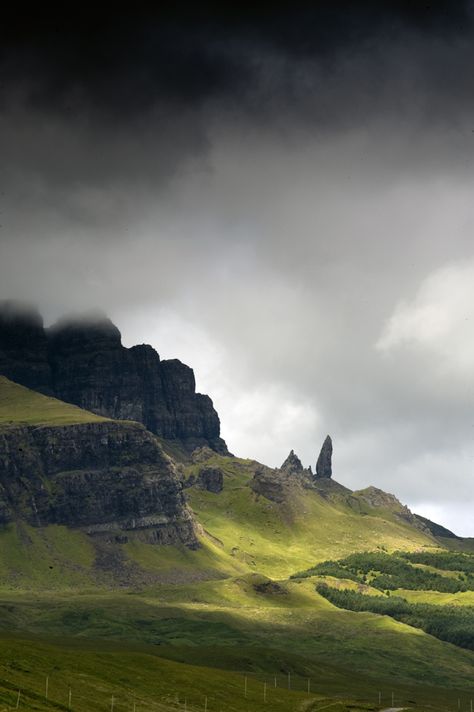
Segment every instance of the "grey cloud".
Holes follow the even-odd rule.
[[[393,40],[333,47],[332,52],[297,52],[288,39],[230,44],[227,51],[251,69],[247,84],[233,81],[226,92],[219,83],[196,99],[186,90],[187,100],[159,96],[113,122],[115,99],[105,114],[84,98],[70,114],[53,102],[10,97],[1,111],[0,296],[37,300],[50,321],[65,312],[100,307],[116,321],[126,341],[151,341],[164,357],[178,356],[195,367],[199,387],[214,397],[231,450],[278,465],[294,446],[306,464],[313,464],[324,435],[334,435],[336,478],[355,488],[374,483],[426,511],[441,511],[444,523],[452,523],[462,502],[474,501],[472,478],[472,393],[468,371],[442,375],[439,353],[408,344],[384,353],[377,346],[399,302],[410,304],[429,275],[449,264],[466,264],[472,257],[473,222],[471,162],[474,142],[470,121],[472,102],[468,82],[471,49],[463,34],[425,33],[411,25],[402,44],[400,32]],[[462,531],[472,531],[466,518]]]

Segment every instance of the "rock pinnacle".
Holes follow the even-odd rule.
[[[292,449],[284,462],[281,466],[281,470],[291,474],[303,471],[303,467],[301,462],[297,455],[296,455]]]
[[[316,478],[331,478],[332,474],[332,455],[333,449],[331,437],[328,435],[325,440],[321,449],[316,465]]]

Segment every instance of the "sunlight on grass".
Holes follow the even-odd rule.
[[[70,404],[65,403],[52,397],[48,397],[12,382],[0,375],[0,425],[67,425],[94,422],[106,422],[108,419],[89,412]]]

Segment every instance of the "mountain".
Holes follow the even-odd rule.
[[[5,581],[20,576],[26,586],[28,575],[22,558],[31,558],[30,544],[64,526],[63,537],[73,534],[78,547],[89,552],[90,563],[81,573],[88,586],[100,566],[109,585],[132,583],[130,572],[134,572],[135,582],[163,580],[161,544],[201,550],[195,561],[193,577],[220,577],[236,571],[256,570],[269,576],[287,576],[328,556],[370,548],[380,543],[380,536],[391,549],[433,544],[432,535],[394,497],[375,501],[351,492],[328,477],[320,478],[304,467],[292,450],[281,469],[272,469],[255,462],[217,453],[204,446],[178,464],[163,451],[164,442],[138,422],[109,419],[18,385],[0,376],[0,524],[17,548],[19,561],[3,570]],[[60,553],[54,556],[53,569],[63,569],[63,587],[70,586],[71,566]],[[187,554],[185,572],[181,572],[178,555],[174,573],[185,578],[193,557]],[[286,543],[292,543],[284,558],[280,554]],[[363,502],[364,519],[354,502]],[[48,586],[48,575],[40,586]]]
[[[332,438],[326,437],[312,472],[292,450],[279,469],[230,455],[210,438],[168,431],[155,432],[124,416],[146,412],[146,392],[134,400],[143,369],[127,370],[135,357],[121,346],[119,333],[109,321],[70,323],[45,331],[39,317],[22,316],[23,337],[16,312],[3,328],[1,363],[4,370],[38,385],[33,390],[0,375],[0,710],[21,706],[25,709],[96,709],[207,710],[211,712],[276,709],[313,712],[325,708],[346,712],[396,707],[423,710],[468,709],[474,685],[474,559],[471,541],[448,536],[447,530],[415,515],[394,496],[372,486],[354,493],[333,479]],[[184,423],[189,395],[166,401],[166,410]],[[147,354],[164,379],[158,355],[147,347],[135,347]],[[92,403],[96,412],[72,404],[81,398]],[[64,388],[70,402],[51,395]],[[122,413],[123,419],[113,418],[104,411]]]
[[[161,361],[157,352],[149,345],[140,345],[127,349],[122,345],[120,332],[109,319],[101,316],[91,316],[63,319],[49,329],[44,328],[41,316],[33,308],[6,301],[0,304],[0,374],[15,382],[106,417],[143,423],[148,430],[183,447],[190,452],[197,447],[205,445],[221,453],[227,453],[226,443],[220,438],[220,422],[210,397],[195,392],[195,381],[192,369],[175,359]]]

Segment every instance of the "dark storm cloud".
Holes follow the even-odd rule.
[[[162,5],[155,12],[111,13],[95,8],[93,12],[76,8],[65,16],[42,9],[37,14],[5,17],[0,31],[2,84],[7,96],[12,84],[23,87],[31,106],[63,112],[69,118],[72,111],[87,111],[118,123],[149,110],[158,102],[183,107],[215,98],[241,97],[260,84],[259,74],[266,57],[283,57],[289,62],[317,63],[320,71],[331,73],[339,60],[372,54],[383,57],[383,48],[390,44],[408,47],[472,40],[473,20],[471,3],[465,0],[454,3],[442,1],[399,0],[363,2],[327,0],[323,2],[266,5],[258,4],[253,9],[229,4]],[[448,89],[470,96],[469,81],[463,67],[434,61],[432,77],[428,67],[421,67],[426,79],[435,88]],[[294,96],[289,76],[284,75],[271,88],[287,99],[303,100],[302,94]],[[382,65],[373,64],[370,73],[376,81],[381,81],[386,70]]]
[[[6,16],[0,28],[0,146],[3,168],[0,180],[12,192],[32,176],[63,189],[86,182],[89,186],[124,185],[146,189],[175,176],[183,161],[205,159],[209,152],[209,127],[218,122],[237,122],[285,136],[299,130],[332,135],[384,121],[395,134],[403,124],[440,125],[469,132],[474,101],[468,68],[474,64],[474,28],[471,2],[328,2],[278,4],[270,10],[263,4],[251,10],[201,4],[195,7],[177,4],[157,11],[122,15],[77,9],[66,16],[45,12],[18,18]],[[44,202],[43,191],[36,191],[39,201]]]

